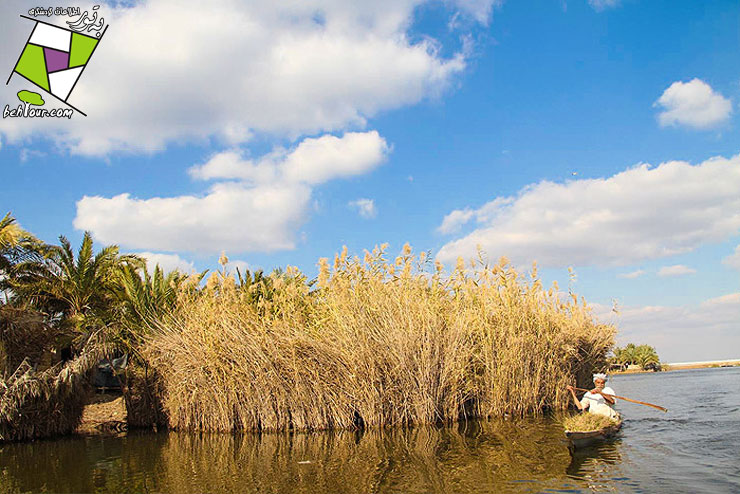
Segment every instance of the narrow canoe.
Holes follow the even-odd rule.
[[[615,424],[614,424],[601,429],[590,431],[565,431],[565,435],[568,442],[568,449],[572,452],[576,449],[586,447],[605,440],[614,437],[622,427],[622,419],[620,416]]]

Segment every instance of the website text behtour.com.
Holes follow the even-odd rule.
[[[72,109],[66,108],[55,108],[51,109],[39,108],[33,108],[30,104],[26,103],[18,105],[16,108],[11,109],[9,105],[5,105],[3,112],[3,118],[13,117],[34,118],[64,118],[71,119],[74,112]]]

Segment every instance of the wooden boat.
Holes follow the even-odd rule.
[[[615,424],[597,430],[589,431],[565,431],[565,435],[568,442],[568,450],[572,453],[577,449],[583,448],[611,438],[615,436],[621,428],[622,424],[622,419],[620,415]]]

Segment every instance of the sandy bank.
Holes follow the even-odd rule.
[[[96,393],[91,395],[84,409],[81,425],[76,429],[76,433],[85,435],[106,434],[117,434],[126,431],[126,407],[122,396],[118,393]]]

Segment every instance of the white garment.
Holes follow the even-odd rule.
[[[588,408],[588,412],[600,415],[607,416],[611,418],[616,418],[618,414],[606,401],[602,395],[597,393],[593,394],[591,392],[587,392],[580,401],[581,405]],[[604,393],[613,395],[614,393],[613,389],[609,387],[605,387],[602,391]],[[613,398],[615,402],[616,404],[616,398]]]

